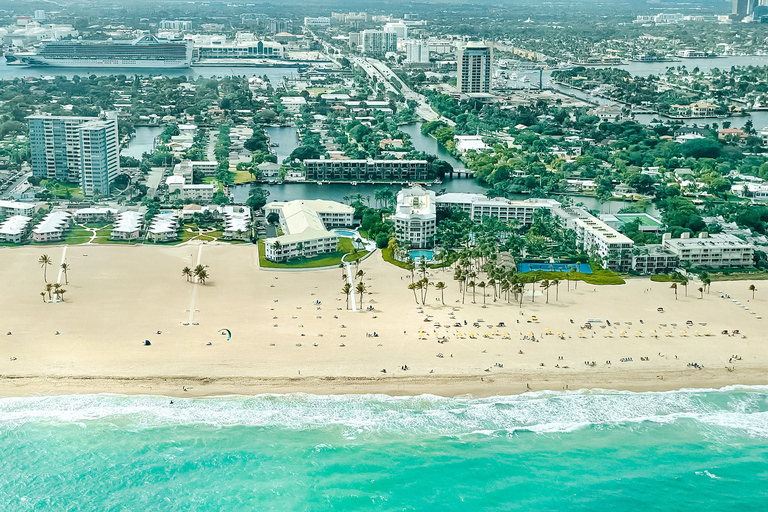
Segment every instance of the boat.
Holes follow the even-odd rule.
[[[98,68],[190,68],[192,60],[193,46],[192,41],[170,41],[147,34],[132,41],[99,41],[67,40],[46,42],[36,51],[24,57],[27,65],[35,66]]]
[[[682,58],[715,58],[719,55],[702,51],[690,49],[685,50],[677,51],[676,56]]]
[[[354,181],[352,182],[351,183],[352,186],[357,186],[358,184],[358,182]]]
[[[530,82],[530,78],[528,76],[524,76],[519,80],[524,83]]]
[[[278,147],[280,146],[279,143],[270,143],[269,146],[272,147]]]

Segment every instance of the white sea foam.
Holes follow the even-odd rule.
[[[756,437],[768,438],[768,386],[754,387],[739,386],[713,390],[692,389],[670,392],[639,393],[602,390],[588,390],[564,392],[541,392],[485,398],[446,398],[429,395],[409,397],[392,397],[384,395],[322,395],[298,394],[218,397],[214,398],[182,399],[152,396],[92,395],[10,398],[0,399],[0,430],[9,429],[32,422],[67,423],[87,426],[93,422],[112,423],[126,429],[139,429],[165,425],[204,424],[218,429],[235,426],[274,427],[293,429],[340,428],[346,437],[353,438],[366,433],[445,435],[456,436],[522,432],[541,433],[564,433],[586,428],[610,428],[621,425],[650,423],[664,424],[682,421],[693,421],[705,426],[743,432]]]

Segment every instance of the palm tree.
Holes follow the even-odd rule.
[[[44,270],[44,280],[47,284],[47,266],[52,264],[52,260],[51,259],[48,255],[44,254],[39,258],[38,262]]]
[[[491,277],[488,281],[487,285],[492,287],[493,289],[493,297],[494,303],[497,299],[497,290],[496,286],[497,282],[495,278]]]
[[[676,301],[677,299],[677,293],[678,287],[677,283],[673,283],[670,287],[670,288],[674,289],[675,297]]]
[[[194,269],[193,272],[194,276],[198,278],[198,281],[200,278],[200,273],[205,271],[206,273],[205,268],[202,264],[198,264]],[[207,272],[206,275],[207,277]]]
[[[577,272],[575,268],[572,268],[570,271],[571,274],[574,274],[574,277],[576,277],[575,275]],[[576,291],[577,287],[578,279],[574,279],[574,288]]]
[[[444,306],[444,289],[446,288],[446,284],[441,281],[437,283],[436,282],[435,287],[436,289],[441,291],[441,302]]]
[[[684,277],[681,280],[681,284],[684,286],[685,290],[685,295],[687,298],[687,293],[688,279]]]
[[[476,285],[483,289],[483,303],[486,304],[486,282],[484,281],[482,281]]]
[[[276,255],[277,261],[281,261],[282,259],[282,255],[280,252],[281,247],[282,249],[282,244],[277,240],[276,240],[272,243],[272,247]]]
[[[364,278],[365,272],[362,270],[358,270],[355,276],[356,278],[361,280],[362,281],[363,276]]]
[[[204,267],[198,272],[196,272],[196,275],[199,282],[204,285],[206,280],[209,276],[207,271]]]
[[[366,286],[363,282],[359,282],[355,288],[355,289],[359,294],[360,292],[360,305],[362,309],[363,303],[363,294],[366,290]]]
[[[64,296],[67,291],[66,289],[61,288],[58,292],[60,299],[63,303],[64,299]]]
[[[548,305],[548,291],[551,285],[550,281],[545,279],[541,281],[540,285],[541,289],[546,291],[546,302]]]
[[[62,263],[61,266],[61,268],[64,274],[65,278],[65,284],[68,285],[68,271],[70,267],[71,266],[67,263]]]
[[[61,288],[61,285],[58,283],[54,283],[53,286],[53,291],[54,295],[58,297],[59,296],[59,292]]]
[[[419,302],[418,297],[416,294],[416,289],[420,287],[416,284],[418,283],[410,283],[407,285],[408,289],[409,289],[413,291],[414,297],[417,304],[418,306]]]
[[[349,298],[351,291],[352,293],[352,287],[347,281],[342,288],[341,293],[346,295],[346,308],[348,311],[349,307]]]
[[[187,281],[189,282],[190,278],[191,276],[192,278],[192,271],[189,267],[185,266],[182,270],[182,275],[185,276]]]
[[[555,279],[551,281],[550,280],[550,284],[556,287],[556,301],[560,300],[559,299],[559,285],[560,281],[557,279]]]
[[[52,298],[51,292],[53,288],[53,286],[51,283],[47,283],[45,287],[47,293],[49,298],[49,301],[53,299]]]
[[[466,286],[471,287],[472,287],[472,303],[475,303],[475,295],[476,285],[475,281],[471,280],[473,281],[469,281]]]
[[[703,279],[702,280],[703,284],[705,285],[707,289],[707,293],[709,294],[711,285],[711,279],[707,277]]]
[[[757,289],[755,285],[753,284],[751,284],[748,289],[752,292],[752,299],[754,299],[755,293],[755,292]]]
[[[703,299],[703,291],[704,291],[703,287],[699,287],[698,290],[700,293],[700,298]]]
[[[46,291],[42,291],[41,293],[40,291],[41,298],[42,296],[42,300],[45,304],[46,301],[45,299],[46,293]]]

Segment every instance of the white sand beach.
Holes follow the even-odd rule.
[[[26,247],[0,250],[0,275],[5,291],[0,297],[0,396],[111,392],[180,395],[244,394],[270,392],[430,394],[483,396],[549,389],[601,388],[651,390],[767,383],[768,353],[764,326],[768,319],[768,292],[759,281],[754,301],[746,281],[714,283],[702,299],[693,282],[676,297],[668,284],[633,278],[623,286],[561,285],[549,290],[549,305],[539,288],[533,304],[529,285],[522,307],[499,298],[495,303],[491,287],[486,291],[485,304],[479,287],[473,304],[470,289],[463,304],[452,271],[432,270],[430,280],[446,282],[445,305],[439,303],[440,292],[431,287],[425,307],[418,307],[409,289],[410,273],[387,264],[378,252],[360,264],[368,291],[363,297],[363,307],[374,306],[373,312],[346,310],[341,269],[306,271],[260,271],[256,246],[207,244],[174,247],[68,246],[65,257],[71,268],[64,303],[45,303],[39,294],[45,285],[38,259],[44,252],[52,258],[47,281],[55,283],[64,247]],[[180,269],[199,263],[207,265],[210,277],[205,285],[188,282]],[[601,319],[589,330],[582,327],[588,319]],[[219,332],[223,327],[233,332],[231,341]],[[536,340],[524,339],[530,332]]]

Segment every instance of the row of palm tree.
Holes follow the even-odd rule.
[[[182,275],[185,276],[188,283],[191,279],[194,282],[195,277],[201,284],[205,285],[205,281],[209,278],[209,274],[205,266],[199,264],[193,269],[188,268],[190,267],[185,266],[182,270]]]
[[[363,296],[367,288],[363,281],[363,279],[366,273],[361,269],[359,269],[359,260],[355,260],[357,271],[354,276],[354,278],[360,280],[353,288],[353,285],[349,283],[346,268],[342,266],[341,276],[345,283],[340,293],[346,295],[346,309],[349,310],[349,297],[351,293],[355,292],[360,294],[360,303],[361,309],[363,304]]]
[[[45,290],[40,292],[40,296],[41,296],[44,303],[46,302],[46,294],[48,297],[48,301],[53,300],[53,296],[56,296],[57,299],[63,302],[64,300],[64,295],[68,292],[58,283],[46,283]]]

